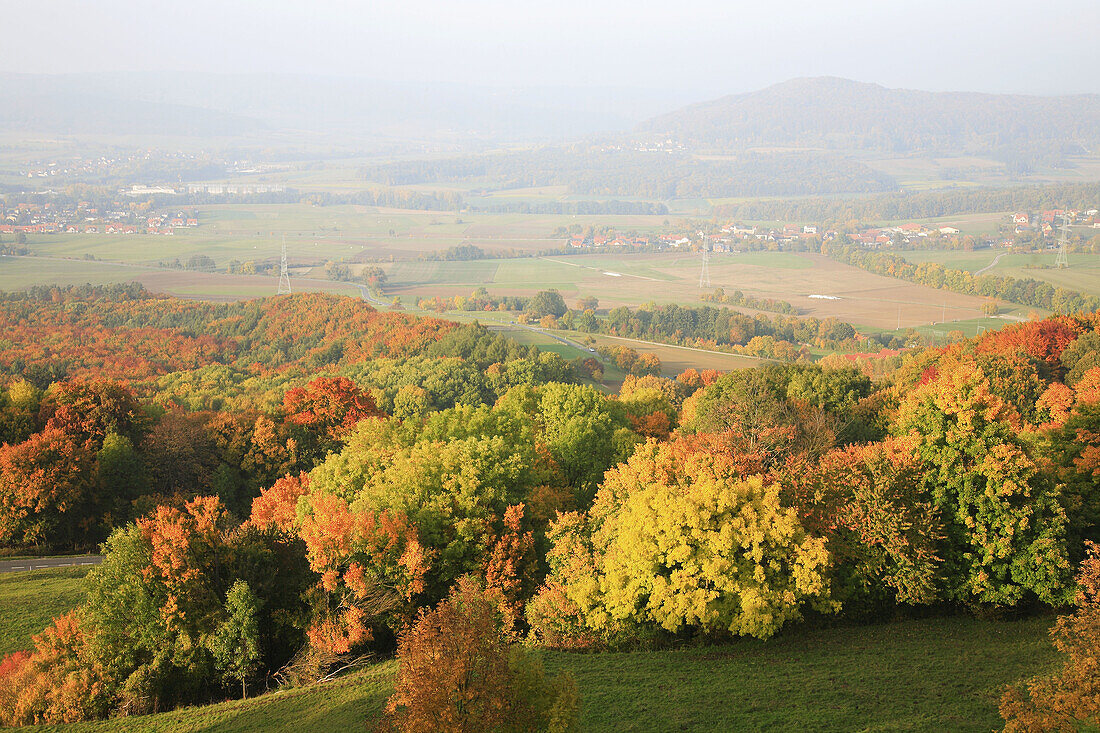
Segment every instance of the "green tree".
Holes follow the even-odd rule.
[[[1066,518],[1053,483],[1037,466],[1019,436],[1020,417],[1011,406],[993,392],[979,366],[961,361],[922,386],[910,392],[899,407],[894,429],[899,435],[911,435],[917,440],[917,452],[929,468],[923,475],[924,490],[943,517],[946,535],[943,566],[949,599],[1007,606],[1017,605],[1029,592],[1053,606],[1068,602],[1072,596],[1071,570],[1066,551]]]
[[[259,613],[259,602],[244,580],[236,580],[226,595],[225,610],[226,618],[210,638],[209,646],[217,667],[225,677],[239,681],[242,689],[242,697],[247,698],[247,679],[258,669],[261,659],[258,617]]]
[[[547,315],[551,315],[560,318],[566,313],[567,307],[560,293],[556,290],[539,291],[528,303],[525,312],[536,318],[540,318]]]

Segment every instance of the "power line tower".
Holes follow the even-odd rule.
[[[703,233],[702,240],[702,264],[699,282],[700,289],[711,287],[709,272],[708,236]]]
[[[287,255],[285,237],[284,237],[282,245],[281,260],[277,294],[280,295],[291,294],[291,288],[287,266]]]
[[[1059,249],[1055,264],[1058,269],[1065,269],[1069,268],[1067,255],[1068,249],[1069,219],[1068,212],[1064,211],[1062,215],[1062,224],[1060,228],[1059,245]]]

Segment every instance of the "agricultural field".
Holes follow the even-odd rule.
[[[655,232],[665,224],[667,217],[635,215],[590,215],[476,214],[406,210],[361,206],[314,206],[307,204],[274,204],[266,205],[212,205],[193,207],[201,224],[193,229],[179,229],[174,236],[85,234],[29,235],[28,246],[38,255],[80,258],[90,255],[100,259],[145,265],[178,258],[184,261],[196,253],[211,256],[220,267],[230,260],[277,261],[284,237],[291,264],[312,263],[331,259],[364,261],[412,258],[459,245],[474,245],[491,252],[533,253],[563,246],[564,240],[553,235],[556,228],[572,226],[611,226],[626,231]]]
[[[465,295],[482,286],[495,295],[530,295],[547,288],[557,288],[568,303],[589,295],[599,298],[601,309],[648,302],[702,305],[698,283],[700,263],[697,255],[671,253],[614,256],[580,255],[460,263],[400,262],[385,266],[388,276],[386,295],[399,295],[405,303],[436,296]],[[940,290],[870,274],[819,255],[797,253],[767,252],[715,255],[710,264],[710,285],[755,296],[790,301],[803,314],[823,318],[833,316],[867,329],[892,329],[981,318],[984,299]],[[827,295],[837,299],[810,298],[810,295]]]
[[[220,271],[231,261],[276,264],[284,237],[296,289],[319,289],[355,295],[355,287],[327,283],[320,265],[329,260],[357,263],[382,262],[388,276],[386,296],[400,295],[407,308],[421,298],[465,294],[484,286],[494,295],[525,295],[556,287],[568,301],[587,295],[597,296],[604,308],[649,302],[699,305],[699,256],[686,253],[560,256],[457,262],[422,261],[417,256],[461,244],[472,244],[490,251],[537,252],[560,245],[551,232],[567,223],[604,224],[641,231],[658,229],[665,219],[652,216],[459,215],[353,206],[318,207],[299,205],[200,206],[200,225],[171,237],[139,235],[31,235],[27,245],[38,258],[0,260],[0,290],[49,283],[114,282],[137,279],[151,289],[185,297],[224,299],[267,295],[274,290],[273,278],[156,269],[158,264],[203,255],[211,257]],[[865,329],[892,329],[980,318],[983,300],[872,275],[820,256],[796,253],[760,252],[714,255],[710,268],[711,286],[792,302],[801,313],[821,318],[835,316]],[[984,266],[985,253],[935,253],[939,255],[968,255],[967,266]],[[831,295],[839,300],[809,298],[814,295]]]
[[[1057,255],[1054,251],[1015,254],[1004,250],[985,249],[972,252],[933,250],[919,250],[900,252],[899,255],[912,262],[938,262],[948,267],[975,272],[992,265],[985,273],[1022,279],[1029,278],[1047,282],[1055,286],[1075,290],[1090,295],[1100,295],[1100,255],[1088,253],[1068,253],[1069,268],[1060,270],[1054,267]]]
[[[164,293],[178,297],[211,300],[234,300],[272,295],[277,292],[277,281],[275,277],[258,275],[250,276],[180,270],[110,262],[40,257],[24,257],[2,256],[0,260],[0,290],[9,291],[37,285],[78,285],[88,283],[97,285],[133,281],[139,282],[152,292]],[[316,279],[295,277],[292,286],[296,292],[324,291],[357,297],[361,291],[354,285]]]
[[[947,157],[935,157],[924,155],[911,155],[893,158],[881,158],[874,156],[865,156],[863,162],[870,167],[894,177],[903,190],[922,190],[950,186],[961,187],[1013,185],[1025,182],[1031,184],[1071,182],[1095,180],[1100,171],[1100,156],[1092,154],[1067,157],[1068,167],[1038,169],[1025,176],[1009,175],[1002,161],[973,155],[958,155]]]

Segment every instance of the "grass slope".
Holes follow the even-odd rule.
[[[1000,725],[996,704],[1004,685],[1050,669],[1056,658],[1046,633],[1050,617],[1007,622],[986,621],[959,616],[836,629],[796,630],[767,642],[744,640],[724,645],[649,652],[584,654],[543,653],[548,671],[568,670],[576,677],[583,697],[583,731],[732,731],[779,730],[847,731],[988,731]],[[68,733],[83,731],[279,731],[367,729],[377,720],[393,682],[397,663],[389,661],[329,683],[230,702],[143,717],[38,729]]]
[[[84,597],[83,579],[89,568],[58,568],[38,571],[0,573],[0,658],[12,652],[32,648],[31,635],[42,631],[49,623],[52,618],[76,606]]]
[[[1045,671],[1055,657],[1046,634],[1049,618],[1000,623],[956,617],[792,633],[767,642],[744,640],[725,646],[632,654],[548,655],[548,669],[568,668],[575,674],[583,697],[585,730],[608,731],[814,730],[819,731],[988,731],[1001,724],[996,705],[1005,684]]]

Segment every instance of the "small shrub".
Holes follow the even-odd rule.
[[[434,610],[422,613],[414,626],[400,638],[398,653],[400,665],[395,691],[388,703],[384,729],[412,733],[457,733],[493,731],[546,731],[557,733],[577,730],[579,706],[575,681],[565,673],[547,681],[540,661],[525,654],[521,648],[507,643],[502,626],[499,593],[483,590],[476,580],[468,576],[461,579],[449,597]]]

